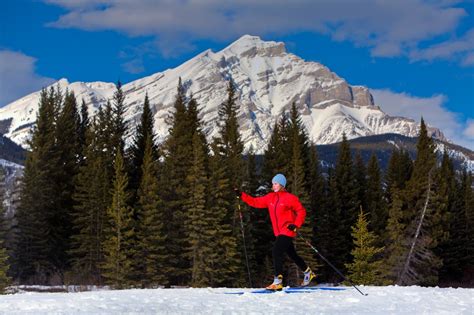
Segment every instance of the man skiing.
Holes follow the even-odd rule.
[[[268,208],[274,233],[276,239],[273,246],[272,252],[275,275],[273,283],[265,288],[269,290],[282,290],[283,286],[283,261],[285,253],[289,256],[304,273],[304,279],[300,286],[307,286],[315,276],[315,275],[302,258],[296,253],[292,239],[296,236],[296,231],[304,222],[306,211],[296,196],[290,193],[285,190],[286,182],[285,176],[281,174],[276,174],[272,180],[272,192],[262,197],[253,197],[235,188],[236,195],[250,206],[256,208]]]

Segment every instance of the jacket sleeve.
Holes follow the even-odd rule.
[[[268,206],[269,194],[266,195],[261,197],[253,197],[249,195],[244,192],[242,192],[242,194],[241,199],[250,206],[256,208],[267,208]]]
[[[306,215],[306,211],[299,200],[299,198],[295,196],[293,203],[293,210],[295,211],[296,215],[295,222],[294,224],[299,228],[302,226],[305,220]]]

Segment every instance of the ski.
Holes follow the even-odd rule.
[[[287,287],[282,289],[284,290],[277,290],[259,289],[248,291],[229,292],[225,292],[225,294],[227,294],[242,295],[246,293],[255,294],[269,294],[276,293],[280,292],[288,294],[297,293],[309,293],[314,292],[318,290],[327,291],[342,291],[346,290],[346,288],[334,287],[329,287],[314,286],[310,287]]]

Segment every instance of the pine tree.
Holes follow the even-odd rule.
[[[339,209],[333,209],[333,211],[339,211],[341,216],[341,220],[338,225],[338,229],[333,232],[338,233],[344,238],[341,244],[337,244],[336,246],[341,249],[341,255],[336,262],[341,268],[350,258],[351,244],[350,226],[353,226],[357,219],[358,197],[358,189],[354,171],[350,148],[350,146],[344,133],[339,149],[338,158],[336,164],[334,180],[335,180],[335,187],[333,187],[334,191],[332,193],[337,192],[337,196],[333,196],[338,199],[334,206],[338,205]]]
[[[383,261],[377,258],[378,254],[382,252],[384,248],[376,247],[377,236],[367,228],[369,224],[361,207],[357,222],[352,228],[352,236],[354,241],[354,247],[351,253],[354,258],[352,263],[345,265],[349,272],[349,277],[354,284],[372,285],[381,283],[381,273],[380,271]]]
[[[376,155],[372,154],[367,167],[367,187],[365,201],[367,205],[367,212],[369,216],[370,228],[379,237],[379,242],[382,243],[382,240],[385,239],[385,229],[387,224],[388,212],[386,203],[384,197],[384,193],[382,187],[381,173]]]
[[[271,247],[267,246],[273,241],[274,237],[271,228],[270,218],[267,211],[260,209],[256,209],[242,203],[241,204],[245,226],[249,227],[246,231],[246,243],[248,247],[250,269],[252,282],[253,287],[264,286],[267,281],[266,277],[273,274],[271,261],[272,259]],[[245,191],[254,196],[260,196],[265,194],[266,190],[262,188],[261,183],[266,182],[263,178],[261,174],[257,175],[257,169],[255,156],[253,152],[253,147],[251,147],[247,156],[247,175]]]
[[[206,153],[203,149],[202,137],[197,131],[193,137],[193,145],[192,149],[193,157],[193,161],[191,169],[186,179],[189,186],[193,188],[186,202],[187,213],[190,213],[187,222],[187,229],[189,232],[189,240],[190,246],[188,250],[192,268],[191,285],[195,287],[205,287],[211,285],[213,275],[214,267],[219,258],[215,252],[215,247],[218,243],[215,239],[216,221],[213,214],[207,206],[206,200],[207,196],[206,191],[208,186],[207,181],[206,158]]]
[[[460,175],[459,181],[456,185],[455,199],[452,206],[449,224],[449,238],[442,248],[443,267],[440,273],[440,281],[442,285],[457,286],[469,286],[472,282],[471,277],[474,258],[474,192],[472,188],[472,173],[464,169]]]
[[[268,145],[264,153],[264,160],[262,168],[262,177],[267,187],[271,188],[271,180],[275,174],[285,172],[286,166],[289,162],[289,158],[287,158],[287,148],[284,146],[287,142],[287,138],[284,132],[287,128],[287,119],[285,115],[282,115],[280,121],[276,122],[274,126],[272,134]]]
[[[444,150],[441,166],[438,171],[438,179],[440,182],[441,194],[447,196],[447,209],[449,217],[447,221],[448,226],[446,228],[448,234],[445,238],[439,245],[436,251],[443,261],[443,265],[440,271],[440,282],[445,282],[457,281],[461,280],[462,272],[459,267],[461,262],[464,258],[462,236],[464,231],[463,226],[467,219],[464,214],[464,205],[461,197],[459,193],[459,184],[457,184],[453,163],[446,150]]]
[[[326,191],[326,183],[321,170],[319,159],[315,143],[310,146],[310,162],[309,175],[310,181],[310,190],[309,194],[310,198],[310,208],[311,210],[305,221],[312,229],[312,243],[319,245],[322,242],[327,242],[326,237],[330,237],[330,234],[323,235],[322,231],[327,230],[327,226],[322,227],[327,223],[327,218],[323,218],[322,214],[326,212],[323,210],[327,207],[326,202],[325,189]],[[320,265],[311,266],[312,270],[316,272],[316,268]]]
[[[72,215],[74,204],[73,196],[75,187],[75,183],[79,168],[79,163],[83,160],[79,135],[80,135],[81,122],[74,93],[65,92],[64,103],[60,110],[56,125],[56,147],[58,158],[58,162],[55,176],[52,180],[56,186],[55,188],[58,193],[55,211],[51,218],[52,233],[54,233],[53,239],[55,240],[54,250],[55,264],[61,270],[65,270],[69,265],[69,255],[67,254],[70,248],[70,243],[72,224]]]
[[[185,91],[180,79],[178,86],[176,99],[174,105],[174,111],[169,122],[171,126],[169,130],[169,135],[164,144],[164,160],[160,185],[161,189],[161,196],[164,203],[165,215],[168,221],[165,228],[167,237],[166,250],[170,257],[168,262],[170,267],[169,278],[170,284],[182,285],[189,283],[190,269],[190,262],[188,257],[183,254],[183,250],[189,247],[188,238],[188,234],[186,230],[185,222],[188,215],[185,211],[185,201],[190,192],[190,188],[185,184],[185,179],[191,167],[191,163],[189,150],[192,146],[192,136],[195,130],[191,130],[191,125],[186,108],[186,100]]]
[[[346,241],[346,237],[343,223],[342,204],[336,179],[335,169],[330,168],[328,171],[328,182],[326,194],[326,203],[320,208],[316,227],[317,231],[315,244],[318,246],[318,250],[330,261],[338,268],[342,268],[344,262],[343,258],[346,253],[346,249],[343,245]],[[340,281],[340,277],[334,271],[330,266],[324,263],[320,269],[321,274],[319,278],[322,281],[326,281],[333,282]]]
[[[401,274],[398,280],[398,284],[419,284],[432,285],[437,283],[438,279],[438,271],[442,263],[440,259],[435,253],[435,249],[443,234],[443,228],[446,217],[446,205],[444,196],[441,195],[436,177],[436,159],[435,146],[431,138],[428,136],[426,126],[422,118],[421,122],[420,131],[417,146],[417,157],[415,161],[412,175],[406,186],[404,191],[407,205],[406,210],[403,214],[403,218],[407,224],[406,237],[409,245],[407,257]]]
[[[84,150],[86,145],[86,134],[90,124],[90,122],[87,105],[86,106],[85,102],[83,98],[81,105],[80,114],[80,121],[78,133],[78,138],[80,150],[81,154]]]
[[[127,287],[131,284],[129,278],[132,270],[131,265],[131,259],[134,250],[131,243],[134,233],[133,211],[128,205],[129,194],[127,190],[128,180],[121,151],[118,150],[115,161],[115,178],[113,183],[112,198],[112,204],[107,210],[108,225],[105,231],[105,238],[103,243],[104,261],[101,267],[103,276],[107,283],[117,288]]]
[[[358,205],[363,207],[363,209],[367,209],[366,197],[367,191],[368,181],[367,174],[367,170],[360,151],[358,151],[355,157],[354,168],[354,174],[358,189],[357,193],[358,199]]]
[[[239,131],[239,127],[237,119],[238,106],[236,103],[235,88],[232,82],[229,81],[227,90],[228,96],[227,100],[219,108],[220,129],[219,137],[221,141],[222,148],[221,151],[229,166],[229,177],[231,180],[231,184],[239,186],[242,184],[243,175],[242,170],[244,167],[243,153],[244,147]]]
[[[7,233],[6,229],[6,221],[4,203],[3,204],[4,198],[4,193],[3,189],[0,189],[0,294],[4,294],[7,287],[11,284],[11,280],[8,274],[10,266],[8,262],[9,258],[5,244],[5,238]],[[4,173],[2,168],[0,168],[0,179],[2,183],[4,180]]]
[[[383,270],[384,278],[392,283],[396,283],[402,273],[403,265],[406,260],[407,254],[407,240],[405,234],[407,224],[403,218],[403,213],[405,210],[404,206],[403,191],[397,188],[392,188],[391,191],[392,201],[389,207],[387,226],[387,236],[386,247],[384,255],[384,265]]]
[[[404,189],[408,180],[410,179],[413,169],[413,163],[407,151],[403,150],[393,150],[385,176],[386,188],[386,198],[390,204],[391,200],[391,192],[392,188],[400,189]]]
[[[236,199],[232,190],[233,187],[241,187],[244,177],[242,171],[245,167],[243,156],[243,151],[244,147],[241,139],[237,117],[238,106],[236,103],[235,89],[232,82],[229,81],[227,90],[228,96],[226,101],[220,106],[218,111],[219,117],[219,132],[218,136],[215,140],[215,148],[218,150],[214,152],[215,157],[221,160],[220,164],[225,168],[223,170],[228,180],[231,189],[225,192],[224,197],[229,205],[227,209],[226,219],[231,226],[239,249],[235,249],[238,254],[238,259],[244,262],[244,249],[241,226],[238,221],[239,216],[238,209],[238,199]],[[247,272],[246,265],[243,263],[238,265],[240,268],[237,277],[243,281]]]
[[[214,252],[219,258],[214,265],[214,275],[212,282],[212,286],[235,286],[242,285],[246,282],[242,272],[242,262],[238,250],[238,242],[232,228],[232,224],[229,221],[229,216],[230,202],[228,198],[228,192],[232,190],[230,180],[227,176],[227,167],[226,162],[215,153],[209,160],[209,191],[213,193],[209,195],[208,206],[216,221],[216,225],[215,238],[218,242]],[[219,148],[216,142],[212,142],[211,151],[215,152],[219,152]]]
[[[125,147],[124,137],[125,137],[127,130],[127,125],[124,119],[125,107],[124,100],[125,102],[125,95],[123,94],[122,85],[119,80],[116,85],[116,90],[113,97],[112,104],[112,115],[111,128],[112,132],[111,137],[111,144],[114,149],[118,149],[123,150]]]
[[[53,264],[57,262],[55,250],[56,241],[55,227],[51,226],[57,206],[58,192],[54,184],[58,162],[58,156],[55,141],[55,119],[61,99],[60,93],[52,88],[48,91],[42,90],[35,128],[29,143],[31,150],[27,155],[20,197],[20,203],[16,213],[18,240],[14,250],[16,277],[22,282],[45,284],[49,282],[52,275],[58,273],[58,267]]]
[[[249,265],[249,269],[251,274],[252,286],[256,285],[253,281],[263,278],[259,275],[268,274],[262,268],[269,249],[268,245],[272,239],[271,231],[268,227],[268,224],[263,223],[268,215],[266,211],[258,210],[239,202],[242,215],[242,218],[245,229],[245,239]],[[250,146],[247,156],[244,180],[243,190],[254,196],[258,194],[258,190],[260,186],[259,176],[257,172],[256,158],[253,146]]]
[[[307,218],[304,225],[300,229],[300,233],[310,239],[313,239],[313,228],[311,224],[312,212],[310,208],[310,197],[308,192],[305,173],[305,168],[308,150],[308,142],[306,133],[302,124],[300,116],[293,102],[290,114],[290,118],[288,130],[288,147],[292,153],[291,159],[287,167],[287,178],[288,182],[287,186],[289,191],[297,196],[305,209],[307,214]],[[312,251],[302,251],[300,254],[307,264],[316,268],[317,263]],[[291,269],[297,271],[289,277],[291,281],[297,282],[301,275],[297,267],[294,264]],[[295,246],[304,248],[305,244],[301,239],[297,239]]]
[[[153,160],[159,160],[157,144],[154,143],[155,137],[153,130],[154,121],[149,102],[148,94],[146,94],[143,106],[143,109],[140,122],[137,127],[135,136],[132,144],[129,149],[130,161],[130,188],[132,192],[132,204],[135,199],[135,196],[140,184],[142,175],[142,168],[146,144],[149,138],[151,139]]]
[[[473,272],[472,271],[474,258],[474,199],[473,180],[473,176],[472,172],[466,172],[465,170],[461,179],[462,185],[461,183],[460,191],[463,197],[462,199],[464,211],[465,222],[463,226],[464,233],[461,237],[463,243],[464,243],[463,247],[465,251],[464,259],[462,261],[461,268],[462,268],[464,277],[469,277],[469,271]]]
[[[86,134],[86,145],[84,149],[84,162],[80,168],[76,183],[74,196],[75,204],[73,216],[73,234],[71,238],[71,243],[72,270],[78,283],[89,283],[102,284],[100,265],[103,263],[104,255],[102,245],[105,239],[104,232],[107,221],[107,209],[112,202],[111,196],[113,173],[113,153],[114,149],[111,143],[112,109],[109,102],[104,109],[100,108]]]
[[[152,138],[148,137],[146,141],[141,173],[141,182],[138,194],[137,218],[136,245],[137,250],[133,258],[134,275],[139,281],[141,287],[153,287],[157,285],[167,285],[168,263],[167,265],[168,256],[165,249],[166,240],[166,236],[164,232],[165,219],[163,209],[163,203],[159,195],[158,162],[154,156]]]

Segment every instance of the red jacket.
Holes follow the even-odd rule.
[[[292,237],[296,236],[295,232],[290,231],[287,227],[290,224],[295,224],[299,229],[304,222],[306,214],[306,211],[296,196],[286,191],[281,191],[277,192],[273,192],[261,197],[253,197],[245,193],[242,193],[242,200],[253,208],[268,208],[274,233],[275,236],[284,235]]]

